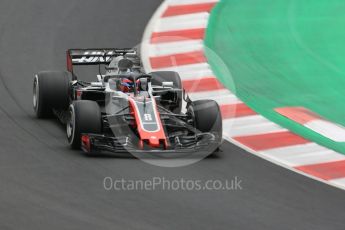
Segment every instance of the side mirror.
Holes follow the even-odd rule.
[[[140,83],[139,87],[141,91],[148,91],[148,80],[144,78],[140,79],[139,80]]]
[[[165,88],[172,88],[174,86],[173,82],[162,82],[162,87]]]
[[[120,83],[118,79],[109,79],[108,84],[109,82],[109,88],[112,90],[117,91],[121,90],[119,88]]]

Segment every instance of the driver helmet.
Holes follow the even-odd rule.
[[[134,83],[131,79],[127,78],[123,78],[122,80],[121,78],[121,83],[120,88],[122,92],[129,93],[134,91]],[[139,91],[140,87],[140,82],[138,79],[136,82],[137,91]]]

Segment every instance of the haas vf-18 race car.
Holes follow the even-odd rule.
[[[152,72],[147,74],[142,69],[140,58],[135,49],[72,49],[67,51],[67,71],[42,71],[35,75],[33,89],[33,102],[34,110],[38,118],[44,118],[56,115],[61,122],[65,124],[68,142],[72,148],[81,149],[87,153],[115,153],[144,152],[165,153],[209,151],[214,153],[219,147],[222,140],[222,120],[219,106],[214,100],[205,100],[191,101],[184,91],[179,74],[175,72],[167,71]],[[80,80],[75,71],[76,65],[95,65],[99,67],[97,81],[89,82]]]

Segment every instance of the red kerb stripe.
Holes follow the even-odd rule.
[[[296,167],[296,169],[297,169],[306,173],[322,179],[327,180],[335,179],[345,177],[345,160],[341,160],[343,161],[340,161],[325,163],[310,165]]]
[[[263,134],[247,136],[237,137],[234,138],[235,140],[256,151],[260,151],[270,149],[276,148],[296,145],[308,143],[309,141],[297,135],[287,131],[282,131],[284,132],[279,132]]]
[[[189,93],[207,91],[211,91],[224,89],[224,86],[214,77],[207,77],[198,79],[190,80],[183,80],[183,86],[185,90]]]
[[[189,14],[205,12],[210,12],[215,5],[217,3],[213,2],[210,2],[212,3],[191,4],[177,5],[173,6],[169,6],[163,14],[162,17],[178,16],[179,15]]]
[[[283,116],[284,116],[298,123],[303,125],[311,121],[319,119],[323,119],[320,116],[309,110],[303,107],[284,107],[282,108],[277,108],[274,110]]]
[[[203,28],[200,28],[196,29],[180,30],[172,31],[160,32],[156,32],[152,33],[151,39],[151,43],[156,43],[173,42],[189,40],[194,40],[203,39],[205,34],[205,29]]]
[[[222,114],[222,118],[225,119],[235,118],[248,116],[255,115],[257,114],[253,111],[253,110],[243,103],[239,103],[237,104],[225,104],[220,106]]]
[[[168,67],[178,66],[192,64],[203,63],[207,61],[207,60],[203,52],[204,51],[194,51],[196,52],[183,53],[164,56],[152,57],[151,56],[150,61],[152,68],[156,69]]]

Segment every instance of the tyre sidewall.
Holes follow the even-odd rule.
[[[75,101],[70,105],[69,110],[71,116],[66,128],[67,130],[69,125],[73,124],[73,131],[71,132],[71,136],[67,136],[68,142],[72,148],[77,149],[81,148],[81,135],[85,133],[99,134],[101,133],[102,125],[101,118],[102,120],[101,111],[99,105],[94,101],[88,101]]]
[[[35,84],[38,88],[38,94],[36,94],[36,107],[34,104],[34,110],[38,118],[51,117],[53,109],[58,110],[67,110],[70,103],[70,84],[72,77],[70,73],[65,71],[43,71],[35,75],[34,82],[34,92],[35,90]],[[37,91],[33,93],[37,93]]]
[[[200,100],[192,102],[188,109],[188,113],[190,113],[193,118],[195,127],[200,131],[203,132],[210,132],[218,135],[221,140],[222,138],[222,121],[221,112],[219,106],[215,101],[211,100]]]

